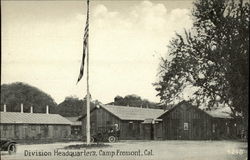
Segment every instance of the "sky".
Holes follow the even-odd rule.
[[[108,103],[113,101],[114,97],[118,95],[123,96],[131,94],[135,94],[154,102],[159,102],[159,98],[152,83],[157,82],[157,74],[159,70],[160,57],[168,57],[167,45],[174,36],[175,32],[182,33],[184,28],[189,29],[192,25],[191,11],[192,7],[192,0],[179,1],[170,0],[160,1],[144,1],[124,0],[116,1],[94,0],[90,2],[90,37],[89,41],[90,63],[90,92],[93,99],[97,99],[103,103]],[[52,96],[57,103],[61,102],[68,96],[76,96],[82,99],[86,94],[86,73],[81,81],[76,85],[77,79],[79,74],[82,56],[82,43],[86,17],[86,1],[80,1],[67,0],[59,1],[10,1],[6,0],[2,2],[1,18],[2,28],[2,51],[1,84],[6,84],[14,82],[23,82],[29,84],[38,88]]]

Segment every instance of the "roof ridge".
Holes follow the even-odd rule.
[[[152,118],[154,119],[163,113],[165,111],[162,109],[157,109],[147,108],[131,107],[125,106],[107,105],[101,105],[101,107],[115,116],[122,120],[144,120],[148,118]]]
[[[105,106],[110,107],[108,106],[113,107],[117,107],[130,108],[143,109],[147,109],[152,110],[150,109],[155,110],[163,110],[164,112],[164,109],[152,108],[144,108],[131,106],[127,106],[115,105],[108,105],[104,104],[101,106]]]
[[[62,116],[60,114],[50,113],[49,114],[45,113],[37,113],[23,112],[24,113],[18,112],[6,112],[0,111],[0,113],[11,113],[24,114],[38,114],[51,115],[58,115]]]

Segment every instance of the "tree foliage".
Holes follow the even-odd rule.
[[[68,97],[66,97],[64,101],[57,106],[57,110],[56,113],[61,115],[67,117],[81,116],[84,113],[86,113],[86,99],[82,100],[76,97],[70,96]],[[94,103],[95,101],[93,102],[92,101],[91,104],[91,108],[89,109],[93,109],[96,104]]]
[[[117,96],[114,98],[114,105],[125,106],[139,107],[146,108],[156,108],[156,106],[157,104],[146,99],[142,99],[140,96],[133,94],[131,95],[126,95],[125,97]]]
[[[37,88],[21,82],[15,82],[17,83],[5,84],[1,85],[1,110],[3,110],[3,105],[6,104],[7,106],[7,111],[14,112],[20,112],[20,108],[21,102],[24,106],[24,112],[30,112],[30,107],[33,106],[33,112],[40,113],[45,113],[46,111],[46,105],[48,105],[50,109],[50,113],[54,113],[56,105],[57,105],[51,96]]]
[[[192,86],[197,89],[192,99],[195,104],[203,103],[207,104],[208,108],[214,107],[219,104],[224,104],[229,106],[235,116],[239,113],[242,115],[245,120],[248,119],[248,90],[249,68],[248,58],[249,54],[249,3],[241,0],[197,0],[194,4],[194,8],[192,13],[194,22],[191,30],[185,30],[185,33],[181,35],[177,33],[175,38],[173,38],[169,46],[169,57],[163,58],[160,67],[159,81],[155,85],[161,100],[167,103],[174,101],[174,99],[180,95],[187,86]]]

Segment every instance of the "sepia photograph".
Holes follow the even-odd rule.
[[[248,160],[249,68],[249,28],[250,6],[249,0],[1,0],[1,94],[0,117],[0,160],[110,160]]]

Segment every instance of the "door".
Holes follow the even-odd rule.
[[[181,127],[179,122],[181,121],[178,119],[172,119],[171,127],[173,130],[171,132],[170,136],[171,138],[169,139],[176,139],[174,140],[181,139],[181,133],[182,127]]]
[[[201,139],[201,123],[199,119],[193,119],[193,132],[192,136],[193,134],[193,139]]]
[[[42,138],[47,138],[48,136],[48,125],[41,125],[41,134]]]
[[[18,125],[14,125],[14,135],[15,139],[19,139],[20,138],[19,135],[19,129]]]
[[[144,136],[143,136],[145,140],[151,140],[152,138],[152,133],[151,135],[152,129],[152,128],[151,124],[143,124],[143,132]]]

